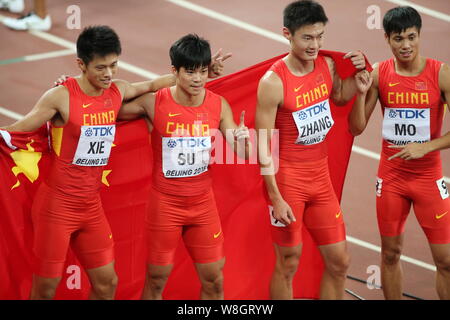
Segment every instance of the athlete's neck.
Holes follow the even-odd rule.
[[[91,96],[101,96],[103,93],[104,89],[93,86],[89,80],[83,75],[80,76],[76,78],[76,79],[81,89],[86,95]]]
[[[423,70],[425,68],[426,62],[426,58],[422,57],[418,54],[413,61],[403,62],[395,58],[394,59],[395,70],[399,75],[406,76],[416,76],[420,74]]]
[[[315,60],[305,60],[301,59],[294,54],[295,53],[290,52],[286,57],[284,60],[287,66],[292,73],[297,76],[302,76],[314,71]]]
[[[201,92],[199,94],[193,95],[188,92],[179,86],[177,85],[175,86],[170,88],[171,93],[173,98],[177,104],[184,106],[195,107],[199,106],[203,103],[205,96],[206,89],[205,91],[204,87]]]

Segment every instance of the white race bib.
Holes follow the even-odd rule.
[[[376,183],[376,195],[377,197],[381,197],[382,191],[382,189],[383,179],[382,179],[378,177],[375,179],[377,180]]]
[[[211,136],[205,137],[162,137],[162,141],[163,173],[166,178],[178,178],[195,176],[207,171],[210,159],[211,143]]]
[[[274,218],[274,211],[273,206],[269,205],[268,204],[268,209],[271,222],[271,225],[277,227],[286,227],[286,225],[279,221]]]
[[[385,108],[384,114],[382,135],[387,142],[397,145],[404,145],[415,142],[418,143],[422,143],[430,141],[430,109],[408,108]]]
[[[307,145],[313,145],[322,142],[333,125],[334,121],[331,114],[329,101],[328,99],[314,105],[292,113],[295,122],[299,133],[296,144]]]
[[[81,126],[81,132],[77,148],[72,163],[81,166],[103,166],[107,165],[115,135],[115,125],[107,125],[103,126]]]
[[[449,197],[449,192],[447,186],[446,186],[444,178],[442,178],[438,180],[437,179],[436,183],[440,193],[442,199],[445,199]]]

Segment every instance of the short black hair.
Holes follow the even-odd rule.
[[[209,66],[211,62],[211,51],[210,46],[208,41],[202,38],[195,34],[189,34],[184,36],[175,42],[171,47],[169,52],[171,63],[177,71],[182,67],[189,69],[196,69],[202,67]]]
[[[393,33],[399,33],[403,32],[407,29],[412,27],[416,27],[419,33],[422,25],[421,17],[417,10],[409,6],[400,6],[391,9],[384,14],[383,22],[383,26],[385,33],[389,36]]]
[[[305,25],[311,25],[317,23],[323,23],[325,24],[329,21],[322,6],[318,3],[314,1],[310,0],[302,0],[293,2],[287,6],[284,10],[283,15],[283,25],[293,34],[301,27]]]
[[[82,31],[77,40],[77,55],[86,65],[93,60],[95,56],[104,57],[110,54],[114,54],[121,55],[121,45],[119,37],[113,29],[108,26],[102,25],[97,26],[88,26]]]

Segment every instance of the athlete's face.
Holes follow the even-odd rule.
[[[296,30],[293,35],[287,28],[283,28],[283,33],[286,39],[290,42],[291,48],[292,53],[298,58],[302,60],[309,61],[316,59],[318,55],[319,49],[323,46],[323,41],[325,25],[322,23],[317,23],[309,25],[305,25]]]
[[[118,54],[110,54],[103,57],[95,56],[87,65],[80,59],[78,59],[79,66],[82,71],[92,85],[97,88],[102,89],[107,89],[111,86],[112,80],[117,71],[118,58]]]
[[[396,59],[402,62],[410,62],[414,60],[418,55],[419,51],[419,47],[420,37],[419,32],[416,27],[406,29],[404,32],[398,33],[392,33],[388,37],[385,33],[385,37]]]
[[[201,93],[204,87],[208,77],[208,66],[204,66],[194,69],[186,69],[185,67],[181,67],[178,71],[173,67],[173,72],[177,79],[177,85],[189,94],[195,96]]]

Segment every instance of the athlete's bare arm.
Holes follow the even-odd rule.
[[[329,67],[330,73],[332,77],[333,81],[333,88],[331,93],[331,97],[333,101],[336,105],[343,105],[350,101],[356,93],[357,89],[356,83],[354,77],[349,77],[344,80],[341,79],[337,73],[333,59],[325,57]],[[365,59],[363,54],[360,51],[348,52],[344,57],[346,59],[351,59],[352,62],[356,69],[361,70],[365,69]]]
[[[401,149],[398,153],[389,158],[389,160],[395,158],[399,157],[406,160],[416,159],[421,158],[430,152],[445,149],[450,148],[450,131],[440,137],[424,143],[411,143],[404,146],[389,146],[390,148]],[[443,98],[447,104],[449,104],[450,98],[450,67],[446,64],[442,64],[439,74],[439,85],[441,92]]]
[[[155,92],[163,88],[168,87],[175,85],[175,76],[172,74],[168,74],[156,78],[152,80],[145,81],[133,83],[130,83],[124,80],[115,79],[114,82],[118,87],[121,92],[123,101],[127,101],[135,98],[144,94],[148,92]]]
[[[274,208],[274,218],[286,225],[296,220],[291,208],[283,198],[279,190],[275,177],[275,165],[270,150],[272,133],[275,126],[275,120],[278,108],[283,102],[283,85],[281,79],[273,72],[269,70],[261,80],[258,87],[255,126],[258,138],[258,159],[269,196]]]
[[[363,78],[359,80],[359,75],[357,75],[357,84],[358,90],[355,102],[349,115],[349,128],[351,133],[355,136],[360,135],[365,129],[378,100],[378,64],[373,65],[373,70],[371,74],[371,79],[368,84]]]
[[[0,128],[14,132],[26,132],[33,131],[39,128],[47,122],[51,120],[58,125],[62,125],[67,121],[69,114],[69,94],[67,88],[60,86],[62,87],[56,87],[49,90],[40,98],[31,111],[20,120],[11,125]]]
[[[234,121],[233,116],[230,106],[226,100],[222,97],[221,119],[219,128],[225,138],[227,142],[240,157],[247,159],[249,159],[251,152],[251,144],[249,140],[250,137],[248,128],[245,125],[245,111],[242,111],[240,118],[240,122],[238,126]]]
[[[127,102],[122,105],[119,111],[118,120],[131,120],[136,119],[142,117],[147,117],[152,124],[154,115],[155,97],[155,93],[147,93],[138,97],[133,100]]]

